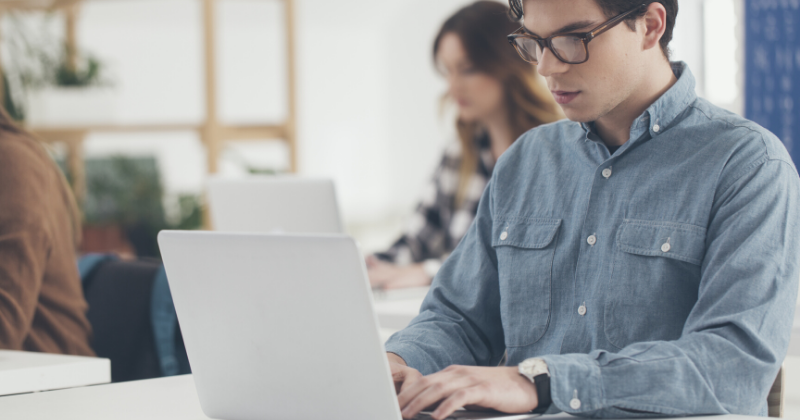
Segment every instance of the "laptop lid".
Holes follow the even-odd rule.
[[[208,180],[208,198],[212,223],[215,230],[231,232],[295,233],[344,233],[340,217],[333,181],[329,179],[311,179],[292,176],[254,176],[242,179],[229,179],[213,177]]]
[[[269,419],[294,420],[322,418],[334,420],[401,420],[389,367],[379,335],[363,259],[354,241],[345,235],[318,236],[245,234],[209,232],[161,231],[158,239],[201,405],[207,416],[229,420]]]

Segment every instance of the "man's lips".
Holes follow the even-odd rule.
[[[580,94],[580,91],[573,92],[563,91],[551,91],[557,103],[562,104],[567,104],[573,100]]]

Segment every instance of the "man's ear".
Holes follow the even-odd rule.
[[[654,48],[660,48],[660,41],[665,32],[667,23],[666,11],[663,5],[659,2],[653,2],[649,4],[646,14],[641,19],[644,25],[644,35],[642,47],[644,51]]]

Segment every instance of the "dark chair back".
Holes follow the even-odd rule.
[[[155,280],[161,268],[161,262],[156,260],[125,261],[113,259],[105,259],[92,267],[83,280],[84,294],[89,306],[87,317],[93,329],[93,339],[92,346],[98,356],[111,359],[112,382],[119,382],[160,377],[165,375],[154,336],[152,306]],[[175,353],[181,356],[175,364],[181,364],[180,372],[173,368],[173,373],[187,373],[188,367],[180,332],[176,330],[174,345]]]

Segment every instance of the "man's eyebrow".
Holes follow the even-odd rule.
[[[591,26],[596,25],[596,22],[590,21],[578,21],[580,22],[575,22],[567,25],[553,32],[553,34],[561,34],[575,31],[579,29],[583,29]],[[539,35],[527,29],[523,24],[523,29],[528,33],[536,36],[540,36]]]

